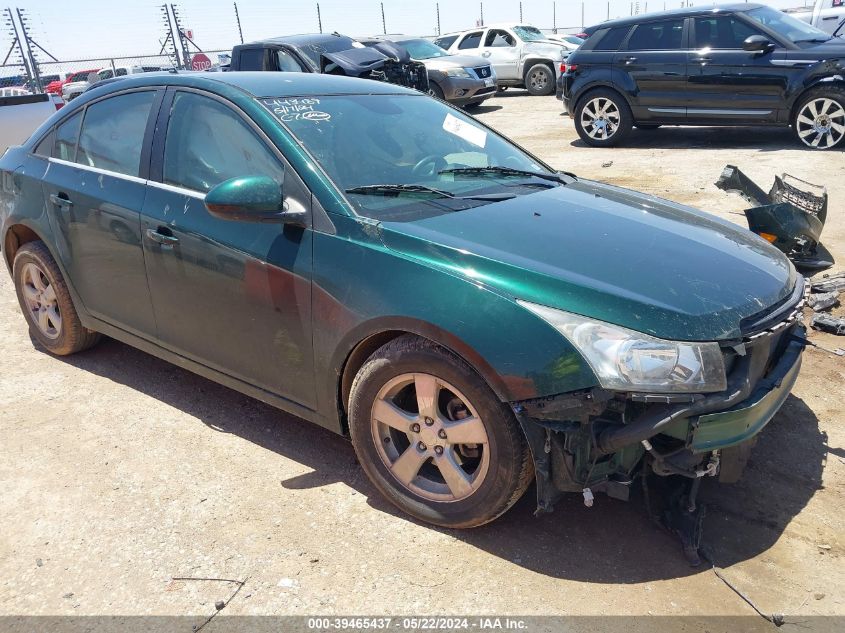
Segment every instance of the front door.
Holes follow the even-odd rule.
[[[147,89],[117,95],[94,102],[58,126],[48,168],[43,180],[43,188],[59,255],[79,295],[85,309],[94,317],[136,334],[154,336],[155,325],[146,278],[140,231],[140,213],[146,195],[145,173],[148,165],[142,165],[142,150],[150,116],[157,107],[159,91]]]
[[[490,28],[486,33],[480,52],[481,56],[487,59],[495,70],[499,79],[518,79],[519,57],[520,57],[518,41],[514,35],[503,29]]]
[[[688,65],[690,102],[688,106],[688,121],[695,123],[742,122],[753,123],[777,122],[779,110],[784,103],[790,71],[784,64],[786,51],[782,47],[769,52],[752,52],[743,50],[743,42],[752,35],[763,35],[760,31],[736,16],[712,14],[694,18],[691,39],[693,43]]]
[[[154,144],[150,189],[143,208],[142,226],[149,283],[161,345],[207,366],[312,409],[315,403],[311,331],[312,230],[272,223],[258,223],[221,220],[210,215],[204,205],[204,194],[216,185],[231,178],[264,174],[277,180],[283,189],[286,204],[310,209],[310,193],[265,138],[238,110],[223,100],[200,92],[177,90],[168,93],[157,128],[165,133]]]
[[[687,47],[684,18],[644,22],[636,26],[614,58],[614,71],[621,74],[615,81],[626,88],[626,93],[630,95],[632,111],[636,120],[645,121],[652,119],[684,121],[686,115]]]

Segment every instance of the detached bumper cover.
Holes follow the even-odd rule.
[[[784,403],[796,381],[801,367],[804,342],[796,335],[784,351],[776,366],[761,380],[750,397],[727,411],[702,415],[691,425],[693,429],[690,440],[690,447],[695,452],[705,452],[737,445],[744,442],[760,432],[774,416]]]

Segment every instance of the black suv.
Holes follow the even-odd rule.
[[[572,118],[580,138],[590,146],[613,146],[622,142],[633,126],[650,129],[665,125],[765,125],[792,126],[797,138],[808,147],[819,149],[845,148],[845,38],[833,37],[780,11],[762,5],[745,3],[715,7],[682,9],[608,21],[587,30],[588,40],[568,58],[558,83],[557,95]]]

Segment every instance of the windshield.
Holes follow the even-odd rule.
[[[301,53],[305,55],[312,64],[315,70],[320,68],[320,55],[324,53],[333,53],[347,50],[363,46],[350,38],[341,36],[336,36],[331,39],[327,39],[316,43],[300,45],[294,45]]]
[[[830,40],[831,36],[807,23],[775,9],[768,7],[760,7],[746,12],[749,17],[794,43],[807,42],[821,42]]]
[[[360,214],[377,219],[410,219],[487,204],[490,200],[466,200],[465,196],[523,195],[557,185],[547,179],[521,174],[445,171],[496,166],[539,173],[547,177],[553,172],[518,148],[461,112],[425,95],[343,95],[295,98],[270,98],[260,100],[291,132],[323,168]],[[348,192],[376,185],[386,185],[403,191]]]
[[[447,56],[449,55],[446,51],[435,44],[429,41],[421,39],[415,39],[395,42],[407,50],[412,59],[421,60]]]
[[[564,38],[563,39],[572,44],[579,46],[584,43],[585,40],[576,36],[572,35],[567,35],[569,36],[564,36]]]
[[[527,26],[517,26],[512,29],[523,41],[534,41],[546,39],[546,38],[540,30],[535,27]]]

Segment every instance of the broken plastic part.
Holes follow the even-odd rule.
[[[825,314],[816,314],[811,318],[810,326],[815,329],[838,335],[845,335],[845,317],[836,318]]]
[[[831,267],[834,262],[829,252],[820,245],[819,240],[827,216],[828,196],[824,187],[807,182],[786,174],[776,178],[768,195],[736,167],[728,164],[715,185],[724,191],[737,193],[756,206],[745,211],[750,230],[770,242],[789,257],[800,272],[817,272]]]
[[[845,272],[823,277],[821,281],[812,281],[811,286],[812,292],[817,293],[824,293],[836,291],[845,291]]]
[[[820,312],[835,306],[839,303],[839,291],[832,291],[832,292],[812,294],[808,298],[807,304],[813,311]]]
[[[584,505],[587,507],[592,507],[594,503],[594,496],[590,488],[584,488],[582,492],[584,499]]]

